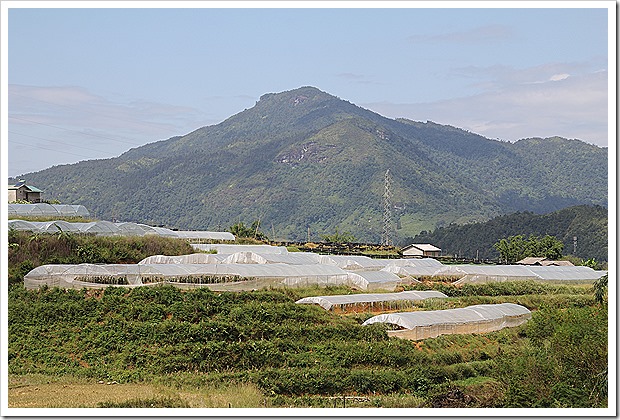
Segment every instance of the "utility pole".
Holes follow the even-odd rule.
[[[392,230],[391,199],[391,189],[390,191],[391,183],[390,170],[388,169],[385,174],[384,183],[383,206],[383,232],[381,244],[387,246],[392,245],[391,234]]]

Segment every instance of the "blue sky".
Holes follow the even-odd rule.
[[[16,176],[55,165],[117,156],[134,147],[190,132],[202,126],[215,124],[254,105],[261,95],[310,85],[391,118],[402,117],[457,126],[494,139],[515,141],[521,138],[559,136],[578,139],[601,146],[608,146],[610,105],[616,104],[609,83],[610,62],[609,33],[615,34],[615,26],[608,29],[608,13],[615,14],[615,2],[496,2],[466,3],[381,2],[305,3],[303,8],[295,2],[224,3],[225,8],[214,8],[210,2],[166,3],[175,7],[189,4],[192,8],[150,8],[153,3],[133,2],[134,8],[117,8],[126,2],[103,3],[113,8],[88,8],[88,2],[36,3],[38,7],[20,8],[29,2],[2,2],[4,19],[9,20],[4,35],[3,84],[9,106],[2,109],[8,125],[2,140],[8,139],[8,176]]]

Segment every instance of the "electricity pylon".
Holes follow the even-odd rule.
[[[391,210],[392,206],[391,201],[391,193],[390,189],[391,183],[390,170],[388,169],[385,174],[385,182],[383,198],[383,231],[381,243],[383,245],[388,246],[392,245],[391,235],[392,231],[392,217]]]

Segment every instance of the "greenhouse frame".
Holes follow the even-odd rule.
[[[463,308],[429,311],[419,311],[381,314],[368,319],[361,325],[370,325],[376,323],[383,323],[400,328],[386,332],[390,336],[412,340],[418,340],[435,337],[446,334],[468,334],[475,333],[480,334],[499,330],[508,327],[515,327],[528,321],[531,317],[531,312],[523,306],[512,303],[504,303],[500,304],[494,304],[476,305]]]
[[[110,285],[130,287],[159,284],[171,284],[183,288],[207,287],[213,290],[255,290],[273,286],[303,287],[311,285],[327,286],[332,285],[343,285],[363,289],[368,286],[367,281],[338,268],[327,265],[291,265],[275,263],[277,264],[89,264],[67,265],[44,265],[31,270],[24,278],[24,285],[28,290],[43,286],[69,288],[102,288]]]
[[[36,233],[55,233],[60,231],[73,233],[90,234],[105,236],[139,236],[154,235],[166,237],[184,239],[190,241],[203,241],[207,240],[226,241],[235,241],[234,235],[228,232],[196,231],[176,231],[160,227],[152,227],[147,225],[130,222],[125,222],[115,223],[107,221],[79,222],[69,222],[62,220],[39,222],[28,221],[17,219],[12,219],[8,221],[8,227],[16,230],[29,231]]]
[[[8,206],[8,216],[22,216],[35,217],[40,216],[51,217],[55,216],[70,217],[82,217],[86,218],[90,217],[89,211],[82,205],[67,205],[42,203],[32,204],[14,204],[10,203]]]
[[[331,310],[335,308],[344,309],[361,306],[366,307],[371,307],[380,306],[382,310],[383,308],[391,309],[406,306],[410,306],[412,302],[418,302],[422,300],[433,298],[447,298],[448,296],[443,293],[436,291],[402,291],[404,292],[390,293],[362,294],[336,295],[328,296],[317,296],[302,298],[295,302],[297,304],[316,304],[327,310]]]

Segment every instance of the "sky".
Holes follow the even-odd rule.
[[[610,118],[615,110],[615,44],[615,1],[568,2],[404,2],[173,2],[169,3],[125,2],[59,2],[2,1],[3,91],[2,142],[8,155],[6,175],[15,177],[57,165],[118,156],[129,149],[219,123],[254,105],[263,94],[311,86],[385,116],[452,125],[495,139],[513,142],[523,138],[561,136],[607,147],[609,138],[616,138]]]

